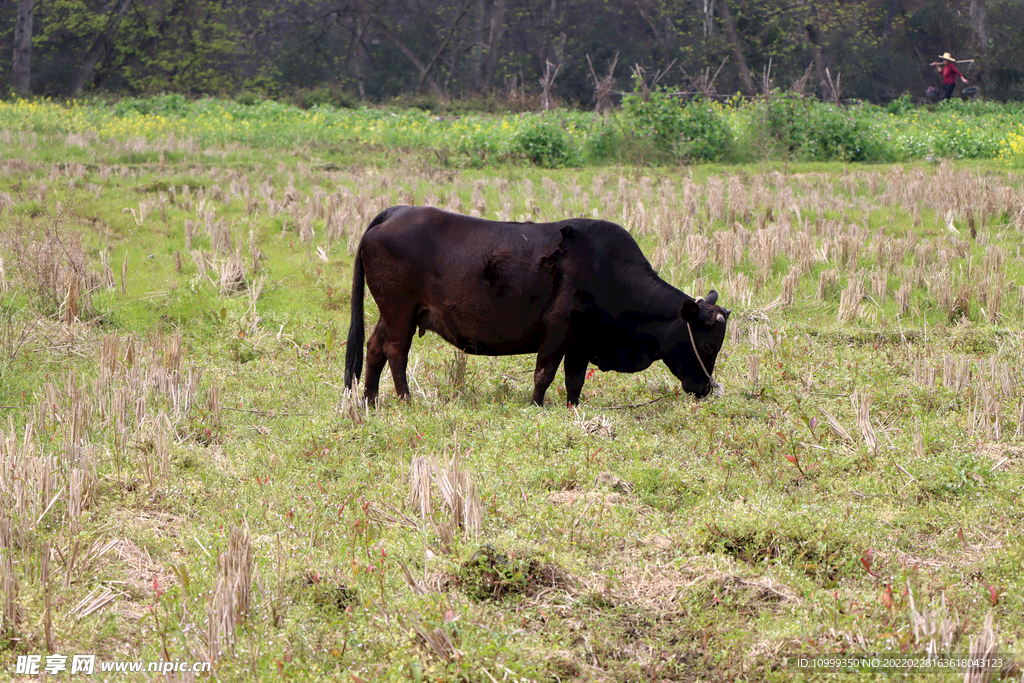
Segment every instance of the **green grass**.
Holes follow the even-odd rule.
[[[427,156],[353,150],[343,166],[315,144],[294,150],[249,139],[230,149],[152,145],[142,153],[93,140],[80,145],[41,134],[36,147],[25,151],[16,135],[1,145],[0,403],[1,525],[14,529],[0,556],[17,579],[18,621],[6,622],[0,670],[13,671],[19,655],[48,654],[46,623],[54,654],[96,653],[103,660],[209,660],[208,621],[233,531],[246,530],[252,543],[251,602],[212,655],[217,680],[817,680],[785,659],[785,652],[924,652],[928,640],[914,629],[914,616],[944,614],[962,627],[951,649],[965,651],[991,611],[1002,651],[1013,652],[1023,636],[1020,492],[1024,470],[1022,367],[1024,184],[995,163],[888,166],[796,163],[736,166],[452,169]],[[534,357],[467,358],[464,376],[453,349],[431,334],[413,342],[411,404],[398,404],[386,373],[379,409],[366,411],[341,392],[354,245],[376,211],[395,203],[428,203],[514,219],[598,215],[629,227],[662,275],[691,294],[715,287],[734,314],[716,374],[726,393],[703,402],[690,400],[662,364],[635,375],[594,372],[578,413],[564,409],[560,374],[543,409],[529,407]],[[426,520],[408,497],[414,458],[444,462],[458,454],[483,507],[480,534],[454,529],[437,488]],[[236,254],[244,281],[233,294],[222,290],[220,269]],[[89,482],[80,514],[72,499],[80,475]],[[52,550],[47,592],[39,559],[47,543]],[[45,494],[33,483],[46,462],[53,474]],[[15,483],[31,491],[19,504]]]

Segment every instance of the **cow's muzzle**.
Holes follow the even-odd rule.
[[[713,394],[720,397],[723,393],[722,385],[713,380],[704,384],[699,384],[687,382],[682,383],[683,390],[698,399],[703,399]]]

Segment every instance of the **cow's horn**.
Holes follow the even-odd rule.
[[[715,319],[719,322],[724,323],[726,320],[723,314],[722,313],[718,313]]]

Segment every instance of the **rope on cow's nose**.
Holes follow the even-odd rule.
[[[689,322],[687,320],[687,325],[690,341],[696,357],[704,373],[712,385],[716,387],[716,389],[721,389],[721,385],[715,381],[711,374],[707,370],[698,352]],[[699,303],[703,302],[706,298],[700,297],[695,300]]]
[[[715,385],[716,383],[712,376],[708,371],[703,362],[700,356],[696,346],[690,323],[686,321],[690,341],[696,357],[704,373],[711,384]]]

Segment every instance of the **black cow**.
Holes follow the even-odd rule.
[[[386,209],[372,220],[361,240],[355,260],[345,376],[346,388],[359,378],[362,361],[364,280],[380,310],[380,318],[367,343],[365,397],[375,402],[384,363],[389,364],[399,398],[410,398],[405,369],[414,332],[433,331],[467,353],[492,356],[537,353],[532,402],[540,406],[563,357],[568,404],[578,404],[589,362],[605,371],[638,372],[661,358],[689,393],[701,398],[712,391],[715,360],[723,344],[729,311],[716,305],[717,293],[713,289],[705,298],[696,300],[659,278],[630,234],[614,223],[581,218],[543,224],[488,221],[426,207],[397,206]]]

